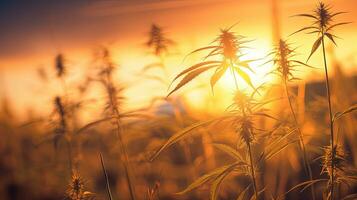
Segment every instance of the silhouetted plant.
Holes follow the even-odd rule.
[[[331,12],[331,7],[321,2],[320,2],[317,7],[312,14],[300,14],[296,16],[306,17],[313,20],[313,25],[305,27],[293,33],[293,34],[304,31],[309,31],[308,34],[317,34],[318,38],[314,43],[311,50],[308,60],[309,60],[311,56],[315,53],[318,48],[322,45],[322,49],[324,65],[325,69],[325,75],[327,94],[328,106],[329,110],[330,132],[330,147],[332,154],[331,170],[330,177],[330,181],[328,182],[329,194],[328,193],[329,199],[333,200],[335,191],[334,192],[335,177],[334,172],[335,166],[334,168],[335,163],[333,162],[335,157],[333,149],[335,148],[334,139],[335,141],[334,134],[333,117],[333,113],[331,105],[331,96],[330,87],[326,57],[325,46],[325,39],[326,37],[330,40],[336,45],[335,38],[337,37],[331,33],[332,29],[339,26],[350,23],[349,22],[337,23],[331,24],[336,16],[346,12]]]
[[[294,120],[294,124],[299,135],[300,144],[300,148],[304,163],[304,167],[305,171],[309,177],[310,181],[312,181],[313,177],[309,159],[306,150],[303,133],[302,132],[295,111],[293,107],[291,98],[292,98],[290,93],[288,84],[295,80],[300,80],[294,74],[298,67],[312,67],[304,63],[295,59],[296,54],[295,50],[290,48],[288,43],[284,40],[280,39],[278,46],[272,51],[268,54],[273,56],[273,58],[267,62],[272,62],[277,67],[270,73],[278,75],[281,78],[285,91],[287,99],[289,104],[290,110]],[[311,189],[313,199],[315,199],[315,194],[314,187],[312,184]]]
[[[213,91],[215,85],[221,78],[225,72],[229,69],[234,77],[236,87],[238,90],[238,84],[236,74],[244,80],[249,86],[254,87],[249,76],[245,70],[253,71],[249,65],[250,61],[251,62],[255,60],[246,60],[242,61],[241,58],[244,54],[241,50],[248,48],[242,45],[249,42],[244,36],[238,35],[231,31],[231,27],[226,29],[222,29],[220,35],[211,43],[216,43],[218,44],[200,48],[195,50],[188,54],[189,55],[206,50],[210,50],[208,54],[204,57],[204,61],[193,65],[180,73],[174,78],[173,82],[179,78],[183,76],[182,80],[176,86],[168,95],[170,95],[185,85],[193,79],[204,72],[212,69],[216,69],[210,80],[210,84]],[[213,60],[206,61],[206,59],[211,59]]]
[[[166,37],[166,36],[162,28],[156,24],[152,24],[151,29],[149,33],[149,38],[147,42],[146,41],[146,46],[152,49],[153,54],[159,57],[161,57],[168,53],[168,48],[174,44],[176,43],[172,40]]]
[[[211,188],[210,199],[215,200],[217,199],[219,188],[225,177],[234,172],[251,177],[254,191],[254,195],[253,199],[257,199],[261,191],[257,188],[255,172],[256,171],[255,166],[264,160],[268,160],[296,141],[283,142],[293,133],[293,131],[281,137],[280,136],[270,141],[264,152],[255,160],[254,160],[252,152],[252,145],[258,141],[258,138],[266,137],[276,130],[268,131],[260,129],[256,126],[255,119],[258,117],[277,119],[266,113],[267,110],[263,108],[264,105],[272,101],[261,102],[263,103],[258,102],[254,99],[254,95],[258,92],[256,91],[249,96],[242,92],[237,92],[233,103],[229,108],[229,112],[224,115],[207,121],[199,122],[180,131],[169,138],[156,152],[151,159],[155,159],[162,151],[184,138],[189,134],[200,128],[203,128],[218,123],[226,123],[232,127],[239,136],[241,142],[237,145],[238,149],[235,149],[226,145],[220,144],[215,144],[214,146],[236,159],[236,162],[222,167],[200,177],[179,194],[184,194],[197,188],[208,182],[212,182]],[[237,150],[241,148],[244,150],[245,154],[243,155]]]
[[[71,180],[68,186],[68,188],[66,194],[66,199],[71,200],[93,200],[94,198],[94,194],[90,192],[85,190],[85,182],[78,172],[73,172],[72,175]]]
[[[104,122],[111,122],[115,127],[115,131],[120,151],[120,158],[123,164],[125,172],[126,179],[130,194],[131,199],[135,200],[136,198],[134,179],[129,164],[129,159],[126,146],[123,140],[123,118],[139,117],[143,116],[136,112],[123,112],[121,108],[123,98],[122,94],[123,88],[117,87],[113,79],[113,73],[117,65],[112,61],[109,50],[106,48],[101,48],[96,58],[96,61],[98,65],[96,77],[89,78],[92,80],[97,81],[105,88],[105,92],[107,96],[106,102],[104,110],[106,114],[104,118],[97,120],[87,124],[78,130],[77,133],[78,134],[92,127]]]

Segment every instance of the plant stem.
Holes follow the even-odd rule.
[[[106,88],[108,97],[109,99],[109,103],[112,113],[116,118],[115,120],[116,130],[116,136],[118,139],[119,146],[120,150],[120,157],[123,164],[126,177],[127,184],[129,189],[131,200],[136,200],[135,188],[133,180],[131,174],[129,164],[129,160],[128,155],[122,136],[122,129],[120,118],[120,114],[116,100],[116,96],[113,93],[113,88],[115,88],[111,78],[111,73],[109,72],[110,73],[105,73],[104,77],[105,79],[104,84]],[[107,64],[108,66],[111,64]]]
[[[237,90],[238,92],[238,83],[234,70],[233,66],[234,67],[232,60],[230,63],[231,63],[231,67],[229,67],[234,78],[235,84]]]
[[[331,200],[335,199],[334,198],[334,162],[335,158],[334,145],[334,136],[332,112],[331,101],[331,96],[329,82],[328,70],[327,66],[326,57],[325,47],[324,40],[324,31],[322,31],[322,46],[324,63],[325,71],[326,85],[328,104],[329,111],[330,129],[330,146],[332,154],[331,169],[331,173],[330,180],[331,186],[330,188]]]
[[[249,154],[250,162],[251,168],[250,166],[251,172],[251,173],[253,185],[255,195],[255,199],[257,200],[258,198],[257,186],[255,177],[255,173],[253,159],[252,157],[251,146],[249,142],[247,143]]]
[[[101,152],[100,154],[100,158],[103,172],[105,177],[106,185],[107,190],[109,197],[110,200],[113,200],[112,194],[111,193],[109,181],[107,172],[105,167],[104,160]]]
[[[286,78],[284,78],[284,83],[286,94],[291,111],[292,114],[294,119],[295,125],[299,134],[300,146],[300,150],[302,151],[304,163],[304,168],[306,173],[308,173],[309,179],[311,182],[313,179],[312,172],[310,164],[308,158],[307,159],[306,149],[303,136],[294,110],[292,104],[289,93],[289,91]],[[312,199],[315,200],[315,192],[314,185],[311,185],[311,187]]]
[[[130,194],[132,200],[136,200],[135,189],[135,188],[130,171],[129,166],[129,161],[128,156],[125,145],[124,145],[121,133],[122,128],[121,125],[120,119],[118,119],[120,113],[116,112],[117,119],[116,120],[116,126],[117,126],[116,130],[120,148],[121,152],[123,158],[122,159],[126,177],[127,183],[129,188]],[[116,111],[118,110],[116,109],[115,109]]]

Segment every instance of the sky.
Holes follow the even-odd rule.
[[[56,0],[0,0],[0,46],[0,90],[2,94],[15,101],[20,108],[28,107],[41,99],[49,102],[50,89],[44,89],[36,75],[36,69],[41,68],[51,70],[54,57],[59,53],[66,55],[72,68],[71,73],[87,67],[93,50],[99,46],[104,45],[110,48],[116,61],[121,65],[120,79],[129,82],[136,82],[136,75],[145,65],[151,62],[153,58],[149,56],[143,45],[146,40],[146,35],[152,23],[161,24],[169,37],[175,40],[177,44],[173,50],[176,54],[167,60],[170,67],[170,78],[184,67],[180,65],[185,54],[196,48],[209,44],[219,32],[220,28],[228,27],[238,22],[234,29],[238,33],[251,38],[254,51],[250,53],[250,57],[263,56],[271,49],[273,35],[272,24],[272,11],[271,0],[171,0],[164,1],[153,0]],[[290,34],[308,22],[307,20],[297,19],[290,17],[295,14],[309,12],[315,7],[318,1],[306,0],[277,0],[281,36],[285,38]],[[357,47],[354,45],[357,41],[356,33],[357,29],[356,22],[335,31],[342,39],[338,39],[338,47],[334,51],[338,59],[344,63],[345,71],[352,74],[356,72],[356,59]],[[127,95],[133,104],[139,104],[154,95],[164,95],[167,91],[142,82],[128,90]],[[354,0],[325,1],[332,5],[334,10],[340,10],[349,12],[338,19],[342,21],[354,21],[357,16],[357,8]],[[313,41],[313,37],[302,34],[289,38],[289,41],[305,53],[301,58],[305,59]],[[303,75],[311,79],[322,76],[320,71]],[[149,90],[150,95],[137,93],[144,88]],[[315,65],[321,65],[317,59],[313,58],[310,62]]]

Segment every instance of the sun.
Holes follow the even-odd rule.
[[[254,86],[256,87],[266,82],[271,81],[274,77],[266,75],[273,69],[273,65],[271,63],[265,64],[267,53],[272,47],[270,40],[264,42],[256,43],[252,44],[252,48],[248,49],[244,49],[242,60],[256,60],[250,63],[250,67],[252,68],[254,72],[249,70],[245,70],[249,76]],[[225,88],[232,91],[232,90],[236,89],[234,75],[229,71],[227,71],[224,76],[221,83]],[[253,89],[241,78],[236,76],[237,81],[239,90],[244,90],[248,92]]]
[[[205,112],[213,113],[222,112],[224,111],[226,107],[230,105],[233,98],[236,90],[237,90],[234,77],[231,71],[227,70],[218,83],[215,87],[213,91],[209,91],[193,90],[185,94],[185,98],[192,109],[199,110],[205,110]],[[248,70],[245,70],[249,76],[255,88],[265,83],[274,81],[276,77],[266,75],[273,69],[273,65],[271,63],[265,64],[266,60],[267,53],[272,49],[272,42],[269,40],[265,40],[267,41],[252,42],[252,48],[244,50],[242,60],[256,60],[249,65],[253,69],[254,73]],[[244,91],[248,93],[252,92],[254,89],[250,86],[240,77],[236,76],[239,91]],[[209,82],[205,81],[205,88],[210,88]],[[264,98],[264,90],[261,96],[261,98]],[[210,76],[207,73],[204,79]]]

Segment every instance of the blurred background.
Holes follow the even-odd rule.
[[[166,0],[76,0],[0,0],[0,137],[0,199],[64,199],[74,166],[83,178],[87,190],[95,194],[95,199],[107,199],[99,151],[103,154],[115,199],[129,199],[129,191],[115,138],[114,124],[106,121],[86,128],[87,124],[107,116],[109,93],[120,98],[120,113],[135,113],[135,117],[122,120],[122,141],[127,148],[128,160],[134,179],[138,199],[149,199],[149,191],[158,189],[161,199],[208,199],[210,187],[206,186],[187,195],[175,195],[199,176],[228,162],[232,159],[213,148],[212,142],[217,141],[233,145],[237,138],[232,131],[219,125],[196,131],[201,133],[188,138],[171,147],[153,162],[148,162],[148,157],[174,133],[194,123],[222,114],[232,102],[235,88],[233,76],[227,74],[217,85],[213,94],[210,88],[208,76],[203,75],[167,101],[162,99],[167,95],[169,84],[178,73],[201,59],[197,54],[184,59],[187,54],[195,49],[208,45],[216,38],[220,30],[234,25],[233,31],[251,40],[245,53],[245,59],[263,59],[251,64],[256,73],[250,75],[254,85],[265,83],[279,84],[278,77],[265,75],[273,69],[272,63],[265,64],[264,59],[280,38],[286,39],[299,53],[297,59],[305,62],[316,37],[305,34],[289,35],[305,25],[310,25],[308,19],[291,17],[296,14],[312,12],[319,1],[303,0],[296,1],[282,0]],[[296,95],[296,107],[302,129],[307,138],[306,142],[313,161],[312,165],[315,178],[320,177],[321,167],[319,157],[322,153],[321,147],[328,144],[328,121],[323,64],[318,50],[308,63],[318,69],[303,68],[295,74],[301,79],[290,86]],[[334,32],[339,38],[336,47],[328,42],[327,48],[329,71],[332,78],[333,112],[342,111],[357,102],[357,51],[356,22],[337,28]],[[296,147],[284,151],[259,169],[260,186],[266,187],[265,198],[281,195],[295,185],[306,180],[301,164],[301,158],[296,154]],[[348,162],[353,166],[357,166],[356,114],[343,118],[337,126],[340,141],[348,152]],[[347,11],[335,19],[352,23],[357,16],[357,8],[353,0],[325,1],[335,11]],[[234,199],[249,181],[248,177],[229,177],[221,190],[220,199]],[[153,24],[157,25],[170,42],[164,55],[155,53],[148,43],[152,34]],[[268,106],[272,113],[287,120],[291,117],[286,109],[287,103],[283,101]],[[282,96],[278,86],[262,94],[261,100]],[[308,199],[309,190],[302,193],[294,190],[285,199]],[[113,66],[112,79],[98,80],[104,72],[105,65]],[[64,117],[67,121],[69,136],[57,137]],[[356,191],[356,184],[349,188],[341,188],[341,195]],[[68,143],[72,144],[72,159],[68,160]],[[271,127],[272,122],[260,121],[262,127]],[[239,82],[241,89],[249,91],[249,86]],[[108,92],[111,83],[118,88],[114,92]],[[61,113],[61,105],[68,114],[65,118]],[[323,191],[323,184],[317,186],[318,191]],[[60,67],[65,69],[63,75],[59,74]],[[150,67],[158,63],[164,67]]]

